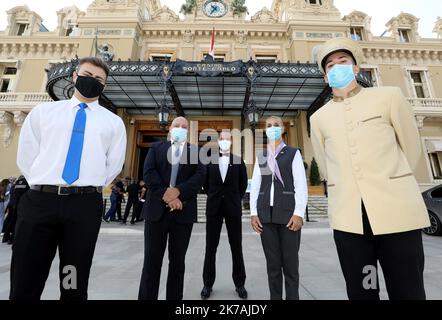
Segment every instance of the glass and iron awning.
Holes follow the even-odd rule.
[[[298,63],[258,63],[253,61],[215,62],[208,60],[200,62],[190,62],[179,60],[175,62],[114,61],[109,63],[110,73],[105,90],[101,99],[102,104],[113,110],[123,108],[129,115],[153,115],[164,102],[179,115],[226,116],[236,116],[244,114],[252,99],[262,111],[264,116],[274,115],[283,116],[293,115],[299,110],[308,110],[323,102],[323,98],[329,96],[329,89],[323,81],[323,76],[316,64]],[[73,61],[56,65],[48,71],[47,91],[54,100],[69,99],[73,93],[72,74],[79,61]],[[370,80],[361,74],[357,80],[365,87],[370,86]]]

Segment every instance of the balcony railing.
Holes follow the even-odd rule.
[[[434,108],[439,109],[442,111],[442,99],[422,98],[409,98],[408,100],[413,107],[416,108],[425,108],[430,109]]]
[[[12,107],[17,106],[28,106],[32,107],[40,103],[53,101],[47,93],[0,93],[0,106]]]
[[[0,107],[32,107],[40,103],[48,102],[53,101],[51,97],[46,93],[0,93]],[[431,113],[442,113],[442,99],[423,98],[408,98],[409,103],[413,106],[416,111],[423,112],[427,111]]]

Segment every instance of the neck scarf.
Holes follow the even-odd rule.
[[[268,165],[272,173],[273,177],[276,177],[282,184],[284,187],[284,184],[280,171],[276,158],[278,155],[286,145],[283,141],[282,143],[277,146],[274,153],[270,145],[267,146],[268,153],[267,158]]]

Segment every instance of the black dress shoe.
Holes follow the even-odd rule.
[[[247,299],[248,294],[246,288],[245,290],[244,286],[241,286],[236,288],[236,293],[237,291],[239,297],[242,299]]]
[[[208,299],[210,297],[212,290],[212,288],[204,286],[201,292],[201,298],[204,299]]]

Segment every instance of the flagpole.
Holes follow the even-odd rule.
[[[212,56],[213,60],[215,60],[215,52],[214,48],[215,44],[215,28],[213,25],[211,40],[211,44],[210,48],[209,55]]]

